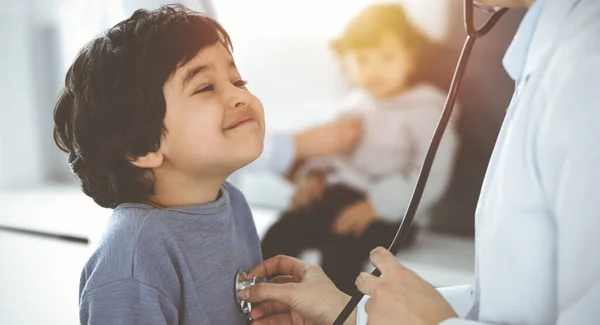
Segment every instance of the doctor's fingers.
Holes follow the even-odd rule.
[[[266,301],[254,306],[250,314],[251,319],[258,320],[270,316],[286,313],[290,311],[289,305],[280,302],[274,301]]]
[[[283,313],[285,314],[279,314],[260,319],[259,319],[255,321],[253,320],[251,324],[256,325],[293,325],[294,323],[291,314],[287,313]]]
[[[241,291],[239,297],[245,301],[256,303],[256,302],[275,301],[290,305],[291,300],[295,297],[295,291],[297,284],[293,283],[276,284],[268,283],[261,283],[251,286]]]
[[[365,305],[365,311],[368,316],[367,325],[381,325],[390,324],[399,325],[403,324],[420,325],[424,324],[420,322],[416,322],[413,318],[409,321],[410,312],[404,304],[406,300],[402,299],[402,295],[398,295],[398,292],[394,292],[392,288],[381,281],[376,284],[371,291],[371,295]]]
[[[268,282],[271,283],[286,283],[295,282],[293,278],[293,277],[286,275],[284,276],[278,276],[269,280]]]
[[[402,277],[407,270],[401,263],[400,264],[394,255],[386,249],[382,247],[376,247],[370,254],[370,259],[373,265],[380,270],[383,275],[388,274],[395,278]]]
[[[381,279],[370,274],[365,272],[361,272],[357,278],[355,284],[359,291],[360,291],[366,295],[370,296],[375,299],[376,290],[380,291],[383,287]]]
[[[266,260],[257,266],[248,274],[248,278],[251,278],[255,276],[264,277],[269,277],[273,275],[285,275],[293,277],[294,281],[299,282],[303,280],[306,275],[311,269],[318,268],[317,266],[313,265],[292,257],[283,255],[280,255]]]

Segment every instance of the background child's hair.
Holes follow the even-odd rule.
[[[390,33],[397,36],[400,41],[406,48],[413,59],[417,59],[427,39],[410,20],[401,4],[378,4],[366,8],[350,21],[340,38],[334,40],[331,44],[332,49],[339,55],[342,56],[350,51],[361,49],[377,47],[383,35]]]
[[[152,11],[138,10],[129,18],[119,23],[89,43],[83,48],[66,74],[65,86],[54,109],[54,139],[59,148],[67,153],[69,162],[73,171],[81,181],[83,191],[102,207],[113,208],[123,202],[144,202],[154,191],[154,178],[152,172],[132,165],[130,160],[158,150],[165,131],[163,122],[166,106],[162,87],[176,68],[192,59],[203,48],[219,42],[232,51],[229,35],[215,20],[179,5],[168,5]]]

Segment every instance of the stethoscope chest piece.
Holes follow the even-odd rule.
[[[247,273],[242,270],[238,270],[235,276],[234,287],[234,291],[235,297],[238,307],[243,314],[248,314],[252,311],[252,306],[250,302],[247,302],[241,299],[239,296],[240,291],[244,289],[252,286],[262,282],[266,282],[266,279],[256,276],[250,279],[248,279]]]

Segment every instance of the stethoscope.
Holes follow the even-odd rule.
[[[432,165],[443,135],[450,119],[467,63],[476,39],[487,34],[499,20],[508,9],[501,9],[480,4],[472,0],[464,0],[464,22],[467,35],[451,84],[444,107],[423,162],[418,179],[413,191],[412,196],[404,217],[388,250],[395,256],[407,234],[413,220],[423,194]],[[241,270],[236,275],[234,281],[234,295],[239,308],[243,313],[248,314],[252,309],[252,305],[240,299],[238,293],[243,289],[268,280],[264,278],[256,277],[247,280],[247,273]],[[347,319],[363,297],[363,293],[357,290],[336,319],[333,325],[342,325]],[[474,22],[474,6],[491,14],[487,21],[480,28],[476,28]],[[371,274],[378,277],[382,274],[377,268]]]

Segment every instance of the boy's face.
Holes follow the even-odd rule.
[[[262,153],[265,127],[263,107],[259,99],[249,92],[237,69],[229,52],[222,44],[217,43],[204,49],[194,58],[178,68],[167,81],[163,88],[166,104],[166,112],[164,123],[167,131],[162,140],[160,151],[163,156],[164,162],[161,167],[179,171],[191,176],[227,176],[234,171],[252,162]]]
[[[348,76],[353,82],[373,95],[380,98],[384,98],[396,95],[400,91],[407,85],[409,77],[414,67],[409,55],[405,47],[395,35],[391,33],[386,33],[381,38],[379,45],[376,47],[352,50],[343,55],[343,65]]]

